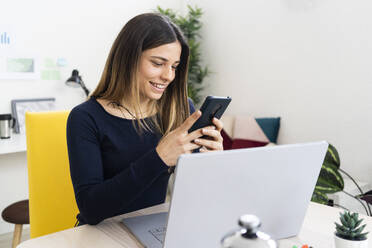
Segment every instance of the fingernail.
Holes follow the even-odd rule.
[[[201,141],[199,139],[195,139],[194,141],[195,143],[199,143]]]

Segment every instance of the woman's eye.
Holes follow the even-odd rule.
[[[152,61],[152,63],[156,66],[161,66],[162,64],[155,61]]]
[[[177,66],[172,66],[172,69],[175,70],[179,67]]]

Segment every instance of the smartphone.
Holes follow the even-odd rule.
[[[220,119],[228,106],[232,100],[231,97],[230,97],[229,97],[207,96],[205,100],[200,109],[201,113],[202,111],[202,116],[197,120],[189,130],[189,133],[195,130],[209,126],[213,125],[212,120],[214,117],[218,119]]]

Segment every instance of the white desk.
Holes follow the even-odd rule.
[[[20,244],[17,248],[49,248],[53,247],[58,248],[62,247],[77,248],[93,248],[97,247],[118,248],[140,248],[141,246],[133,239],[119,222],[122,218],[127,217],[166,211],[168,210],[168,204],[163,204],[157,206],[116,217],[106,220],[96,226],[92,226],[86,225],[66,230],[26,241]],[[316,248],[330,248],[334,247],[333,235],[334,231],[334,221],[338,221],[339,213],[341,210],[314,203],[310,203],[302,228],[298,236],[292,238],[278,241],[281,248],[290,248],[294,245],[308,244]],[[372,217],[363,216],[366,224],[367,222],[367,231],[372,232]],[[369,241],[369,248],[372,248],[372,241]]]
[[[26,138],[25,134],[18,134],[12,133],[11,138],[7,139],[0,139],[0,155],[5,154],[15,153],[20,152],[25,152],[26,150]]]

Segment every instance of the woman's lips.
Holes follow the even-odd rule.
[[[162,92],[166,89],[167,85],[165,84],[158,84],[150,81],[150,83],[153,89],[154,89],[159,92]]]

